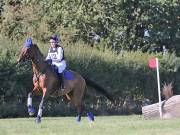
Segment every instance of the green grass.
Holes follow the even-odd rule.
[[[89,122],[87,118],[83,117],[81,122],[79,123],[76,122],[74,117],[56,117],[52,118],[48,117],[44,118],[43,119],[41,124],[36,124],[34,120],[36,119],[32,118],[28,118],[8,119],[1,119],[0,122],[0,135],[179,135],[180,129],[180,119],[163,120],[157,119],[159,120],[146,120],[141,116],[107,116],[103,117],[96,117],[96,119],[94,123]]]

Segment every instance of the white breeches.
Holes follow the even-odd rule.
[[[59,63],[53,62],[51,63],[56,66],[57,66],[58,70],[58,73],[61,73],[65,70],[66,66],[66,61],[64,60]]]

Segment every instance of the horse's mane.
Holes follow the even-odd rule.
[[[43,63],[45,64],[44,68],[52,72],[53,74],[51,66],[47,63],[44,56],[41,52],[39,48],[35,43],[33,46],[33,50],[34,49],[36,56],[36,60],[40,60],[37,62],[40,63],[38,62]],[[42,70],[41,68],[40,70]]]
[[[37,57],[43,59],[44,61],[45,58],[43,54],[41,52],[39,48],[35,43],[33,46],[35,50],[37,53]]]

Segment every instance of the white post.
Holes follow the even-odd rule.
[[[159,110],[160,118],[162,118],[162,112],[161,101],[161,97],[160,84],[159,70],[159,65],[158,60],[156,57],[156,61],[157,75],[158,89],[159,105]]]

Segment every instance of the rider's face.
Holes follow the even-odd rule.
[[[50,40],[51,47],[55,48],[57,43],[56,42],[55,40],[51,39]]]

